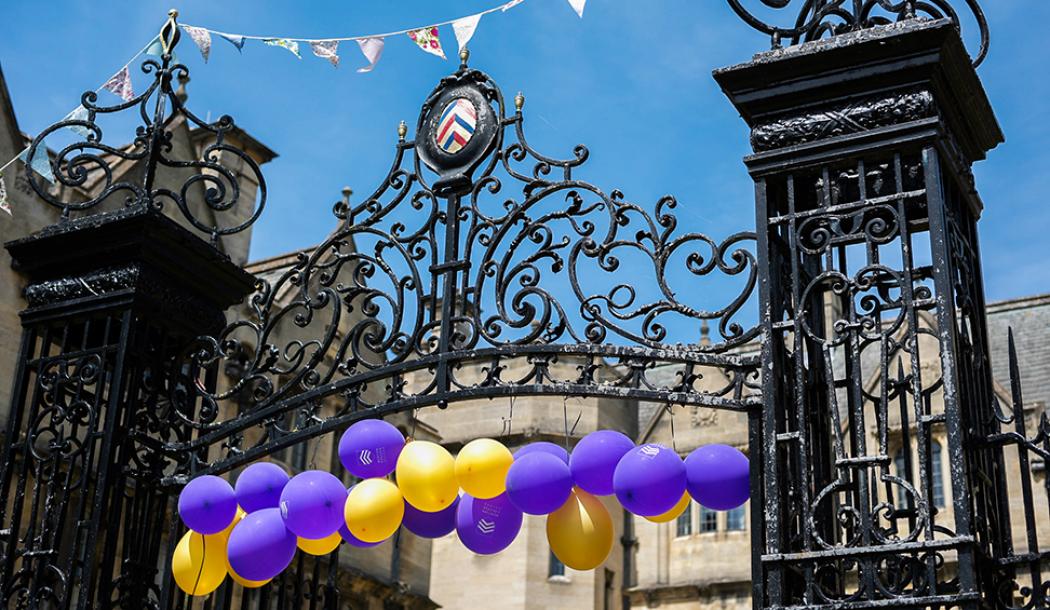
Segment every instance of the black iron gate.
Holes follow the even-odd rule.
[[[732,0],[731,7],[775,40],[812,40],[715,74],[752,129],[759,231],[718,240],[678,227],[674,198],[662,198],[651,210],[577,178],[589,152],[580,145],[567,160],[543,156],[525,140],[521,94],[509,109],[496,83],[466,63],[439,84],[423,105],[412,141],[403,122],[391,172],[361,203],[336,203],[337,230],[276,277],[254,279],[209,244],[251,226],[265,203],[265,186],[255,161],[227,140],[235,127],[228,117],[207,124],[185,108],[171,81],[186,70],[170,54],[180,35],[173,17],[162,32],[164,57],[142,64],[155,83],[132,102],[103,108],[86,94],[87,120],[60,122],[35,139],[35,149],[51,131],[76,124],[92,135],[60,151],[53,163],[59,182],[71,188],[101,174],[105,184],[86,202],[50,195],[27,168],[27,178],[44,200],[64,209],[62,224],[7,246],[30,280],[20,363],[0,466],[0,601],[15,608],[189,607],[168,578],[167,560],[180,532],[170,501],[190,476],[225,473],[260,457],[303,445],[357,421],[466,400],[527,395],[606,397],[737,410],[749,413],[752,465],[754,584],[754,607],[1048,607],[1037,525],[1048,491],[1035,489],[1034,464],[1050,455],[1046,415],[1028,438],[1017,375],[1011,409],[1001,408],[991,380],[976,227],[981,205],[968,167],[1002,139],[958,32],[959,19],[946,2],[806,1],[793,28],[768,27]],[[343,608],[350,601],[336,553],[323,560],[304,560],[265,588],[249,591],[227,583],[206,606]],[[145,123],[133,148],[103,145],[96,116],[138,109]],[[168,129],[176,116],[211,132],[215,141],[198,159],[175,159]],[[933,436],[945,437],[951,466],[951,511],[936,506],[930,471]],[[676,267],[697,282],[722,277],[734,295],[723,308],[705,309],[689,301],[696,287],[677,285]],[[476,111],[475,130],[454,144],[437,137],[441,112],[460,102]],[[263,196],[246,208],[230,161],[256,176]],[[144,165],[138,182],[112,182],[110,168],[120,159]],[[1010,524],[1008,487],[1021,484],[1025,524]],[[199,171],[178,187],[157,183],[157,176],[174,168]],[[628,255],[652,271],[626,281],[619,274]],[[1021,482],[1008,478],[1003,447],[1016,448]],[[920,354],[939,351],[941,367],[933,376],[921,369]],[[117,200],[124,208],[80,218],[70,215]],[[763,342],[762,358],[735,353],[753,340]],[[718,341],[701,341],[699,328],[713,322]],[[704,378],[712,368],[730,381],[713,388]],[[988,43],[979,7],[970,2],[981,28],[981,59]],[[761,319],[747,317],[756,285]],[[652,374],[657,367],[674,369],[673,382]],[[913,446],[898,463],[890,449]]]

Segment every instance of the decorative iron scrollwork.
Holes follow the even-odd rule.
[[[775,25],[757,16],[754,11],[744,7],[748,0],[728,0],[730,7],[749,25],[760,32],[770,35],[773,49],[780,48],[784,39],[796,44],[916,18],[950,19],[960,28],[962,23],[958,13],[949,0],[754,0],[768,10],[796,8],[798,12],[793,24],[786,26]],[[975,20],[979,30],[980,44],[973,60],[975,66],[982,63],[987,54],[989,41],[988,23],[978,0],[964,0]]]
[[[146,90],[124,102],[110,106],[99,104],[97,92],[86,92],[82,97],[83,118],[67,118],[50,126],[35,137],[29,149],[28,158],[36,158],[37,151],[52,133],[68,129],[83,137],[59,150],[50,160],[56,182],[64,188],[53,189],[27,165],[26,180],[42,200],[62,210],[62,217],[67,218],[71,212],[89,210],[108,200],[120,201],[126,206],[150,206],[160,209],[167,203],[175,205],[190,224],[216,241],[219,237],[244,231],[258,219],[266,203],[266,184],[258,164],[249,154],[228,141],[236,128],[233,119],[227,114],[212,122],[204,121],[188,109],[172,82],[189,77],[188,68],[174,61],[173,50],[181,35],[173,16],[161,31],[163,53],[159,59],[147,58],[140,65],[141,72],[154,78]],[[127,110],[136,111],[142,121],[130,146],[118,147],[104,143],[99,118]],[[175,151],[172,126],[180,123],[176,118],[212,135],[196,158],[180,158]],[[239,173],[249,175],[258,186],[259,197],[249,214],[234,209],[243,205]],[[118,174],[126,163],[135,164],[137,169],[122,179]],[[176,178],[173,186],[157,176],[179,176],[188,170],[190,177]]]
[[[553,159],[534,150],[524,136],[521,94],[511,114],[497,85],[485,74],[463,63],[458,72],[442,80],[423,105],[414,141],[401,127],[393,167],[378,189],[359,203],[340,202],[333,208],[340,227],[320,245],[303,253],[278,276],[261,280],[246,304],[248,311],[217,335],[201,337],[186,355],[187,370],[225,369],[236,374],[227,388],[203,394],[203,407],[174,411],[204,433],[193,446],[227,443],[230,459],[239,460],[362,415],[487,396],[540,393],[633,397],[746,410],[757,403],[757,357],[724,354],[758,337],[758,324],[739,315],[754,294],[757,281],[752,233],[739,233],[722,240],[679,230],[675,198],[663,197],[651,212],[616,190],[607,192],[574,176],[590,154],[579,145],[568,159]],[[314,411],[300,425],[284,426],[288,412],[329,396],[341,396],[346,404],[333,416]],[[705,308],[694,280],[717,276],[732,284],[722,306]],[[246,397],[250,405],[232,421],[220,421],[219,401]],[[701,384],[693,365],[723,369],[728,382]],[[683,368],[674,384],[656,380],[653,369],[659,364]],[[250,428],[265,428],[264,438],[244,447],[236,436]],[[700,328],[713,324],[712,339]]]

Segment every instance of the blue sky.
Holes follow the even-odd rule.
[[[471,64],[490,73],[510,98],[519,89],[527,95],[526,117],[530,142],[545,153],[566,157],[575,143],[587,143],[592,153],[584,177],[608,190],[619,187],[634,201],[655,203],[662,194],[675,194],[683,227],[721,237],[754,227],[753,189],[740,158],[748,152],[746,128],[710,77],[711,69],[745,60],[768,45],[764,37],[744,26],[721,0],[591,0],[581,21],[564,0],[529,0],[512,11],[485,16],[473,40]],[[191,68],[190,107],[201,116],[231,113],[240,125],[281,155],[263,169],[270,188],[269,206],[255,230],[252,258],[266,257],[319,242],[333,225],[331,206],[345,184],[364,194],[387,174],[399,119],[414,125],[421,101],[441,76],[455,70],[455,44],[450,27],[441,30],[450,61],[423,54],[405,38],[390,39],[378,68],[371,75],[353,72],[365,62],[351,42],[342,46],[343,67],[336,69],[306,53],[301,61],[283,50],[249,42],[242,54],[216,38],[210,63],[204,64],[188,38],[180,44],[180,59]],[[156,33],[171,5],[181,10],[181,22],[248,34],[330,37],[384,32],[463,16],[499,4],[495,0],[423,1],[264,2],[257,0],[50,2],[7,0],[0,4],[0,59],[22,129],[32,133],[61,118],[87,89],[94,89]],[[1050,3],[1043,0],[1000,0],[985,3],[993,34],[991,55],[980,71],[1008,140],[976,169],[986,207],[981,232],[988,298],[994,300],[1050,291],[1047,236],[1050,226],[1044,179],[1050,166],[1050,90],[1050,41],[1029,26],[1050,21]]]

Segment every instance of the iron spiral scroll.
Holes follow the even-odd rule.
[[[962,29],[962,18],[950,0],[729,0],[729,5],[743,21],[753,28],[770,36],[773,49],[780,48],[785,40],[794,45],[827,37],[916,18],[949,19]],[[988,23],[982,8],[977,0],[956,0],[956,4],[963,4],[970,11],[978,29],[979,45],[973,57],[974,66],[980,65],[987,55],[990,37]],[[776,25],[759,17],[746,6],[760,6],[774,10],[786,9],[784,13],[797,13],[795,20],[787,25]]]
[[[516,395],[613,397],[749,410],[758,406],[758,355],[729,353],[755,339],[761,331],[740,312],[755,294],[757,276],[753,232],[738,233],[720,241],[698,232],[680,232],[674,197],[662,197],[650,212],[616,189],[608,192],[575,176],[590,154],[585,146],[576,146],[568,159],[556,159],[536,151],[525,138],[521,93],[509,112],[500,90],[487,74],[467,66],[465,57],[460,70],[443,79],[423,104],[414,141],[403,122],[392,168],[379,187],[360,203],[338,202],[333,209],[339,226],[322,244],[298,254],[294,263],[277,277],[261,278],[244,314],[215,336],[200,337],[186,354],[173,404],[187,405],[200,398],[201,407],[174,410],[195,436],[168,444],[170,452],[202,460],[190,469],[218,472],[365,417],[464,400]],[[717,275],[735,284],[724,306],[706,309],[689,300],[704,291],[698,281]],[[234,371],[227,387],[206,392],[208,371]],[[226,451],[211,463],[203,463],[203,449],[222,445]],[[223,401],[247,404],[234,417],[224,417]],[[671,330],[692,328],[689,340],[673,343]],[[654,372],[660,365],[673,368],[672,382]],[[243,440],[254,429],[267,431],[254,444]],[[629,260],[647,271],[623,276]],[[323,401],[334,398],[339,406],[332,412],[322,410]],[[671,268],[682,269],[688,280],[675,281]]]
[[[72,212],[82,212],[119,206],[163,208],[167,203],[174,205],[189,224],[216,242],[219,238],[246,230],[259,218],[265,206],[267,194],[266,184],[258,163],[246,152],[228,140],[237,128],[232,118],[226,114],[214,121],[202,120],[188,108],[174,83],[189,78],[189,70],[175,59],[174,50],[180,39],[176,10],[171,12],[155,43],[162,49],[159,57],[151,56],[140,63],[139,70],[153,79],[144,91],[119,104],[107,105],[99,103],[97,91],[83,93],[79,116],[73,113],[39,133],[31,143],[27,158],[34,159],[45,151],[48,136],[70,130],[82,137],[47,156],[58,188],[53,188],[27,164],[25,169],[27,182],[43,201],[60,209],[62,220],[67,220]],[[130,145],[117,147],[103,142],[104,131],[98,120],[124,111],[137,113],[140,122]],[[180,155],[175,146],[173,128],[180,121],[208,133],[208,142],[194,158]],[[258,198],[247,213],[243,209],[241,181],[246,177],[258,185]],[[120,165],[136,165],[126,180],[119,177]]]

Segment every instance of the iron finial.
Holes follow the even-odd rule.
[[[402,120],[399,124],[398,129],[398,135],[400,140],[405,140],[407,133],[407,126],[406,122]]]
[[[177,22],[178,12],[175,8],[168,10],[168,17],[161,29],[158,37],[162,48],[162,53],[166,55],[170,54],[179,40],[180,36]]]
[[[519,91],[514,98],[514,102],[516,110],[520,112],[522,109],[525,102],[525,98],[522,92]]]
[[[464,48],[460,50],[459,56],[461,60],[461,66],[466,67],[469,59],[470,53],[468,48],[464,47]]]
[[[344,186],[341,191],[343,196],[344,203],[348,203],[354,191],[348,186]]]

